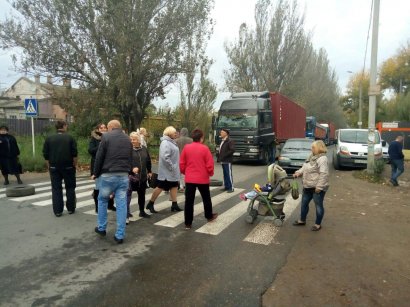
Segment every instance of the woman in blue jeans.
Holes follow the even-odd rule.
[[[295,172],[294,177],[302,176],[303,188],[303,192],[301,206],[301,214],[300,219],[295,221],[292,225],[297,226],[302,226],[306,225],[306,219],[309,209],[309,204],[313,198],[316,208],[316,218],[315,225],[310,229],[313,231],[319,231],[322,227],[321,225],[324,214],[324,205],[323,207],[324,198],[329,186],[329,173],[328,160],[326,155],[327,149],[323,141],[316,141],[312,143],[312,153],[303,165],[302,168]]]

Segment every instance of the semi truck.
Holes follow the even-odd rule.
[[[326,138],[327,131],[325,127],[318,123],[316,117],[312,116],[308,116],[307,118],[306,116],[306,137],[309,138],[316,140],[325,140]]]
[[[266,164],[274,161],[278,155],[277,152],[285,141],[290,138],[301,138],[305,137],[305,124],[306,114],[305,109],[290,99],[278,92],[267,92],[252,92],[236,93],[232,95],[230,99],[223,101],[214,122],[214,130],[216,130],[215,143],[220,146],[221,141],[219,133],[222,128],[229,130],[230,134],[230,138],[234,140],[235,146],[234,161],[244,160],[253,161],[259,161]]]
[[[335,143],[335,130],[336,132],[335,124],[331,122],[320,122],[320,125],[326,128],[326,135],[324,141],[326,145],[331,145]]]

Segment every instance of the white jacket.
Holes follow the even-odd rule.
[[[298,175],[302,175],[302,182],[304,188],[314,188],[326,191],[329,186],[329,173],[328,160],[326,155],[322,155],[318,156],[313,156],[307,161],[303,164],[302,168],[295,172]]]

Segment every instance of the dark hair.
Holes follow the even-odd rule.
[[[3,129],[7,131],[8,133],[9,129],[8,126],[4,125],[1,125],[0,128],[0,130],[4,130]]]
[[[222,128],[221,131],[223,131],[227,133],[229,135],[230,134],[229,130],[228,130],[224,128]]]
[[[194,142],[200,142],[201,139],[204,135],[203,131],[199,129],[196,129],[192,131],[191,136]]]
[[[102,125],[107,126],[103,123],[100,123],[95,126],[95,130],[96,130],[100,129]]]
[[[62,120],[58,120],[55,125],[56,129],[59,130],[63,129],[67,124],[66,122]]]

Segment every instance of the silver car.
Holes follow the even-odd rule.
[[[278,164],[286,170],[296,170],[302,167],[303,164],[311,154],[311,146],[313,142],[313,139],[296,138],[294,139],[288,139],[285,144],[281,151],[281,153],[278,159]]]

